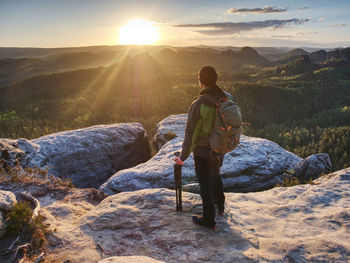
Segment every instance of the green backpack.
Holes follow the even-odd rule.
[[[240,141],[240,137],[242,132],[242,118],[241,111],[239,107],[235,101],[233,101],[232,96],[228,98],[221,98],[217,101],[216,106],[216,114],[214,126],[213,130],[209,138],[210,147],[213,152],[220,154],[224,154],[228,152],[233,151],[238,145]]]

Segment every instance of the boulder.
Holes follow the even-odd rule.
[[[113,257],[107,258],[98,262],[99,263],[165,263],[164,261],[160,261],[153,259],[149,257],[143,256],[115,256],[117,257]]]
[[[26,139],[20,139],[16,140],[8,139],[0,139],[0,161],[1,159],[3,163],[2,165],[3,167],[10,166],[14,166],[18,164],[20,164],[23,166],[27,165],[29,160],[32,156],[30,155],[35,152],[38,147],[38,146]]]
[[[242,135],[239,147],[225,156],[221,172],[225,191],[246,192],[255,191],[267,189],[272,187],[283,178],[283,173],[292,168],[303,159],[294,154],[283,149],[275,143],[265,139],[250,137]],[[124,191],[132,191],[147,188],[174,188],[174,182],[173,168],[174,162],[174,153],[181,150],[186,122],[186,114],[172,115],[160,122],[157,126],[157,132],[154,138],[154,144],[161,148],[156,155],[147,162],[131,168],[119,171],[99,188],[108,194],[112,194]],[[182,168],[183,184],[187,184],[196,182],[196,177],[194,171],[193,158],[192,153]]]
[[[187,121],[187,114],[179,114],[177,115],[171,115],[166,118],[160,122],[156,125],[156,133],[154,136],[153,140],[153,144],[158,152],[164,144],[172,139],[176,137],[184,138],[186,121]]]
[[[8,191],[0,190],[0,210],[3,211],[7,211],[11,209],[13,205],[17,202],[15,195],[12,192]]]
[[[44,169],[48,169],[50,173],[58,177],[71,178],[75,186],[80,187],[97,187],[117,171],[134,166],[140,163],[147,161],[150,156],[150,149],[147,137],[146,131],[140,123],[122,123],[110,125],[98,125],[81,129],[61,132],[45,136],[29,141],[25,139],[11,140],[5,140],[13,145],[9,152],[14,151],[14,156],[17,151],[22,159],[22,166],[38,167]]]
[[[303,182],[308,182],[308,181],[316,179],[322,175],[320,174],[325,174],[330,172],[332,168],[332,165],[328,154],[326,153],[320,153],[318,154],[314,154],[306,158],[296,165],[293,170],[294,170],[295,177],[296,176]]]
[[[2,212],[6,212],[10,210],[17,201],[15,196],[12,192],[8,191],[0,190],[0,238],[2,238],[5,234],[7,225],[5,219],[5,214]]]
[[[98,205],[74,220],[71,227],[58,227],[54,235],[60,236],[62,232],[66,233],[63,242],[65,248],[57,246],[57,258],[61,253],[71,255],[70,260],[90,256],[90,262],[100,261],[100,255],[117,256],[142,255],[166,262],[288,262],[346,262],[350,256],[349,230],[350,200],[349,192],[350,182],[350,168],[318,178],[315,183],[288,187],[278,187],[267,191],[251,193],[225,193],[226,203],[224,216],[216,216],[217,225],[216,230],[210,230],[194,224],[191,219],[191,215],[202,211],[200,195],[183,192],[183,213],[175,212],[175,192],[168,189],[145,189],[137,191],[120,193],[106,198]],[[61,205],[69,206],[68,202]],[[70,214],[62,213],[63,217]],[[61,223],[65,218],[59,218]]]

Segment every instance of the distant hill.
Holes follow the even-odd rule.
[[[191,49],[180,48],[176,50],[167,48],[154,55],[155,58],[162,64],[169,66],[173,66],[177,68],[192,70],[197,70],[204,65],[212,65],[218,70],[222,70],[226,71],[231,70],[238,70],[245,65],[266,66],[272,64],[267,59],[257,53],[253,48],[248,47],[244,47],[234,52],[232,49],[228,49],[220,51],[214,49],[198,48],[189,48]]]
[[[244,47],[236,51],[229,49],[222,51],[211,48],[185,47],[179,48],[144,46],[146,47],[129,46],[118,46],[116,47],[97,47],[75,48],[51,49],[28,49],[26,55],[30,54],[34,55],[51,53],[50,55],[41,57],[13,58],[0,59],[0,87],[19,81],[32,76],[37,75],[59,72],[90,68],[101,66],[108,66],[119,62],[124,58],[128,56],[132,57],[147,54],[158,62],[163,67],[163,70],[171,71],[178,70],[197,71],[202,65],[212,65],[219,70],[238,70],[245,65],[266,66],[271,64],[267,59],[260,55],[253,49],[248,47]],[[25,50],[10,49],[9,54],[11,55],[25,53]],[[5,50],[0,48],[0,55]]]
[[[56,107],[62,102],[65,103],[72,99],[83,97],[94,104],[103,103],[110,101],[115,101],[119,98],[125,99],[143,96],[147,97],[152,96],[156,99],[157,93],[161,91],[166,81],[161,65],[152,57],[147,53],[143,53],[133,57],[127,56],[123,58],[117,63],[107,67],[100,67],[48,74],[31,77],[13,84],[0,88],[0,112],[10,108],[18,110],[32,104],[41,103],[50,108],[51,112],[54,112]],[[159,75],[163,75],[162,80]]]
[[[279,64],[279,65],[287,63],[294,60],[299,56],[305,55],[309,55],[309,52],[306,51],[300,48],[296,48],[298,49],[294,49],[290,50],[287,52],[275,54],[265,54],[264,56],[269,59],[275,64]]]
[[[106,52],[94,53],[85,52],[73,53],[62,53],[39,58],[20,58],[0,59],[0,87],[8,84],[31,76],[44,74],[58,72],[101,66],[110,64],[118,61],[118,52],[110,51],[104,51]]]
[[[310,59],[308,55],[299,55],[294,60],[283,65],[278,67],[277,71],[284,75],[294,75],[304,73],[306,73],[320,68],[320,66],[316,64],[313,63]]]
[[[294,49],[286,53],[288,56],[289,57],[293,57],[303,55],[309,55],[309,52],[306,51],[300,48],[296,48],[298,49]]]

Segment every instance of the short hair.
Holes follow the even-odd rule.
[[[198,75],[199,79],[200,82],[206,86],[215,86],[216,84],[217,79],[217,75],[216,71],[213,67],[209,66],[203,66],[199,71]]]

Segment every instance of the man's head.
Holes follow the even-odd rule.
[[[209,66],[203,66],[199,71],[198,75],[198,79],[200,83],[201,84],[208,87],[211,87],[216,85],[217,78],[217,74],[215,69],[213,67]]]

